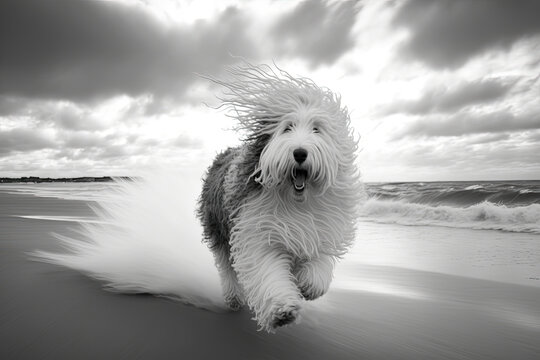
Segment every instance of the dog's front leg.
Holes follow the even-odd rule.
[[[313,300],[321,296],[326,293],[330,285],[332,279],[335,260],[334,257],[326,255],[321,255],[321,256],[311,260],[301,262],[297,264],[293,272],[296,278],[303,297],[307,300]]]
[[[272,333],[274,328],[294,322],[298,318],[301,301],[301,296],[291,273],[291,257],[281,250],[271,247],[268,243],[251,239],[252,241],[245,241],[240,245],[234,243],[231,249],[233,256],[233,266],[238,275],[239,280],[244,289],[244,294],[249,307],[255,312],[255,318],[262,329]]]

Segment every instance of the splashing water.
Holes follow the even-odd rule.
[[[219,278],[211,253],[202,242],[202,229],[195,215],[196,198],[200,190],[200,180],[198,176],[161,171],[143,177],[143,181],[119,182],[118,187],[101,198],[94,210],[99,218],[97,222],[81,224],[80,235],[78,239],[55,235],[70,251],[62,254],[39,251],[34,252],[32,256],[42,261],[74,269],[104,282],[108,290],[131,293],[149,293],[170,297],[196,306],[213,310],[224,309]]]

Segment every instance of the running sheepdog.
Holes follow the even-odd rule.
[[[303,300],[313,300],[326,293],[331,282],[336,259],[345,254],[355,239],[355,222],[363,193],[358,170],[355,163],[357,144],[352,132],[347,108],[341,106],[339,96],[305,78],[296,78],[284,71],[267,66],[256,66],[246,63],[229,68],[230,81],[213,80],[226,88],[222,104],[238,122],[238,128],[248,134],[241,146],[227,149],[218,155],[207,172],[199,202],[198,214],[204,229],[205,240],[213,253],[220,276],[226,304],[234,311],[247,304],[254,313],[256,320],[262,329],[271,332],[277,327],[291,323],[298,319]]]

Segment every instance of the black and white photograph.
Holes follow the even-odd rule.
[[[503,359],[540,359],[540,1],[526,0],[0,0],[0,359],[384,359]]]

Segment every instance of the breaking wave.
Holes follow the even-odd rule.
[[[210,252],[202,241],[202,229],[195,215],[196,197],[200,190],[200,177],[168,172],[147,176],[141,181],[119,182],[108,192],[102,192],[95,208],[96,220],[91,222],[81,222],[79,232],[81,236],[74,238],[56,235],[69,252],[63,253],[36,251],[32,255],[35,259],[77,270],[105,283],[108,290],[131,293],[149,293],[174,298],[199,307],[216,310],[224,308],[218,274]]]
[[[394,223],[404,225],[414,225],[443,226],[461,228],[500,230],[512,232],[522,232],[540,234],[540,204],[534,204],[510,207],[502,204],[497,204],[486,201],[465,207],[459,207],[444,205],[436,205],[416,203],[412,203],[405,200],[387,200],[375,198],[371,198],[362,206],[362,216],[363,220],[381,223]]]
[[[525,206],[533,204],[540,204],[540,181],[515,181],[511,182],[497,181],[495,182],[438,182],[396,183],[374,183],[366,185],[366,189],[370,197],[385,200],[403,201],[415,204],[423,204],[435,206],[444,205],[459,207],[475,205],[485,202],[508,206]]]

